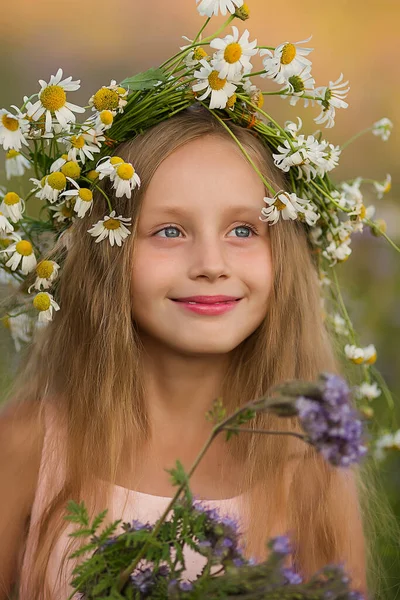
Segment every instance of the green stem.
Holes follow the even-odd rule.
[[[363,130],[362,130],[356,134],[348,140],[343,144],[342,143],[341,150],[342,150],[348,146],[351,143],[357,139],[361,136],[368,132],[372,130],[373,127],[371,126],[367,128]]]
[[[400,252],[400,247],[395,244],[387,234],[379,229],[379,225],[378,227],[374,222],[369,219],[364,219],[364,222],[373,229],[375,230],[386,239],[393,248],[399,252]]]
[[[253,109],[263,115],[267,119],[274,124],[283,137],[287,139],[290,145],[292,150],[294,150],[292,139],[284,129],[268,114],[259,107],[250,101],[248,97],[239,93],[237,97],[253,108]]]
[[[214,116],[223,126],[227,130],[231,136],[236,142],[240,149],[254,169],[259,176],[262,181],[269,191],[275,196],[276,191],[265,178],[259,170],[243,146],[239,141],[235,135],[231,130],[217,114],[209,108],[206,104],[201,101],[198,101],[206,108],[211,112]]]

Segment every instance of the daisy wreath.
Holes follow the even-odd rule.
[[[45,326],[59,309],[55,284],[62,273],[62,265],[46,257],[50,237],[53,242],[64,236],[75,220],[90,216],[96,191],[104,196],[110,213],[87,230],[94,243],[107,243],[119,247],[130,234],[131,218],[117,214],[101,184],[105,178],[112,184],[115,196],[131,198],[133,190],[141,185],[140,175],[133,165],[112,154],[113,146],[197,103],[210,111],[235,140],[269,192],[259,218],[272,226],[281,220],[302,220],[317,257],[321,287],[327,290],[333,311],[325,310],[323,293],[321,301],[328,323],[340,338],[345,359],[359,366],[360,383],[355,389],[362,413],[369,419],[374,415],[372,401],[382,395],[393,410],[393,398],[382,376],[374,366],[377,356],[374,344],[361,347],[344,304],[334,266],[348,259],[351,252],[352,235],[368,226],[374,235],[384,237],[396,251],[400,249],[386,233],[386,223],[381,219],[374,219],[376,207],[364,205],[361,183],[372,183],[379,199],[391,188],[390,174],[383,182],[358,177],[350,181],[335,183],[329,174],[338,164],[342,152],[354,139],[368,132],[387,141],[393,125],[388,118],[381,119],[340,146],[323,139],[321,130],[309,135],[302,133],[302,119],[281,125],[267,112],[264,103],[264,96],[280,96],[294,106],[299,102],[319,110],[314,121],[328,129],[334,126],[337,110],[346,108],[349,87],[342,74],[327,85],[316,87],[311,71],[310,48],[304,46],[311,38],[294,43],[286,41],[275,47],[258,45],[246,28],[242,34],[234,23],[225,37],[218,37],[233,22],[240,24],[250,17],[249,7],[241,0],[196,0],[197,10],[206,19],[193,41],[183,36],[189,43],[158,67],[128,78],[118,84],[114,79],[93,94],[84,108],[69,102],[66,95],[80,88],[80,81],[64,78],[62,68],[47,81],[39,80],[40,90],[29,97],[25,96],[21,107],[0,110],[0,143],[6,153],[6,178],[12,181],[32,168],[36,177],[29,178],[34,187],[26,194],[20,195],[13,187],[0,189],[0,283],[18,286],[18,291],[2,319],[10,329],[17,350],[30,340],[36,328]],[[270,149],[276,166],[287,174],[289,191],[273,188],[258,169],[226,123],[227,120],[253,130]],[[382,448],[394,447],[397,437],[384,428],[376,430],[377,457],[382,457]],[[203,33],[213,15],[229,16],[215,33],[203,38]],[[25,204],[34,196],[42,201],[41,219],[28,216]],[[276,89],[264,92],[251,82],[250,75],[271,79]],[[255,72],[251,61],[259,55],[263,69]],[[81,124],[75,117],[87,110],[91,113]]]

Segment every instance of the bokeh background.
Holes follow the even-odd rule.
[[[365,204],[375,204],[377,217],[387,220],[387,232],[399,246],[400,242],[399,99],[400,81],[398,76],[400,4],[399,0],[337,0],[325,3],[315,0],[275,2],[271,0],[249,0],[251,18],[245,23],[234,21],[239,30],[250,29],[250,40],[257,38],[259,44],[273,46],[286,41],[296,42],[314,36],[305,46],[315,48],[310,57],[317,86],[336,80],[342,71],[351,84],[348,110],[338,110],[334,129],[322,129],[324,138],[337,145],[384,116],[392,120],[395,129],[386,143],[369,133],[351,144],[342,154],[340,165],[334,172],[334,179],[348,179],[359,176],[383,181],[387,173],[392,174],[392,191],[378,201],[371,185],[364,186]],[[22,97],[39,91],[38,78],[46,80],[61,66],[65,75],[81,80],[81,89],[73,93],[72,102],[83,105],[99,87],[160,64],[187,43],[181,36],[195,37],[203,22],[196,9],[195,0],[147,0],[115,0],[108,2],[89,0],[17,0],[1,11],[0,18],[0,108],[22,104]],[[351,258],[338,268],[338,275],[345,289],[343,295],[362,345],[374,343],[378,352],[377,366],[384,376],[393,394],[399,415],[400,395],[400,255],[382,238],[375,238],[367,231],[353,237]],[[313,133],[319,128],[313,121],[320,109],[293,107],[278,97],[267,97],[265,108],[281,123],[300,114],[306,131]],[[0,400],[4,397],[19,359],[7,329],[0,327]],[[386,492],[395,511],[400,515],[400,452],[392,451],[380,469]],[[386,598],[395,598],[400,580],[400,564],[388,560],[388,571],[392,589],[388,591]],[[254,77],[253,82],[265,89],[275,89],[271,81]],[[5,183],[3,161],[0,161],[0,183]],[[216,24],[222,24],[224,17],[214,17]]]

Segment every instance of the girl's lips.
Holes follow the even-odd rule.
[[[180,305],[184,308],[190,310],[199,314],[208,315],[217,315],[222,314],[231,310],[239,303],[241,299],[237,299],[239,300],[221,302],[217,303],[209,304],[196,303],[177,301],[173,301],[177,304]]]

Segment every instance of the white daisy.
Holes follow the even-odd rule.
[[[5,215],[0,211],[0,234],[4,234],[10,233],[14,231],[14,228]]]
[[[101,143],[94,144],[92,140],[88,140],[87,137],[92,137],[87,134],[82,133],[79,135],[74,135],[66,141],[67,148],[69,148],[68,155],[68,160],[75,161],[79,158],[83,165],[87,159],[92,160],[94,159],[93,154],[100,152]]]
[[[297,126],[294,122],[290,121],[286,121],[284,127],[285,131],[289,133],[294,137],[296,137],[300,130],[302,126],[302,120],[300,117],[296,117],[298,121],[298,122]]]
[[[83,218],[85,216],[86,212],[90,211],[89,214],[93,205],[93,195],[92,191],[88,188],[81,188],[72,178],[66,177],[70,182],[75,188],[75,189],[68,190],[59,195],[61,197],[66,196],[68,199],[75,198],[74,210],[79,218]]]
[[[325,147],[311,135],[306,138],[303,134],[290,141],[286,140],[276,149],[280,152],[273,154],[274,161],[276,166],[285,172],[289,171],[291,167],[298,167],[300,179],[304,173],[308,181],[317,174],[317,167],[319,163],[323,158],[325,154]]]
[[[0,253],[13,253],[4,265],[14,271],[18,268],[20,268],[21,273],[25,275],[35,269],[37,262],[33,250],[32,244],[26,240],[21,240],[10,245],[6,250],[0,251]]]
[[[245,0],[196,0],[197,5],[200,2],[199,6],[197,8],[200,15],[210,17],[214,14],[216,17],[220,11],[223,16],[225,16],[228,10],[232,14],[234,14],[236,9],[242,6]]]
[[[185,56],[184,60],[185,64],[188,68],[196,66],[201,59],[206,59],[208,56],[207,52],[200,46],[194,48]],[[180,50],[184,50],[191,47],[194,41],[186,36],[182,36],[182,38],[190,42],[190,44],[180,47]],[[202,37],[201,33],[197,41],[201,43]]]
[[[25,137],[29,130],[29,123],[24,114],[15,106],[11,106],[16,110],[17,114],[15,115],[5,109],[0,109],[0,144],[2,144],[5,151],[10,149],[17,150],[21,149],[22,144],[29,145]]]
[[[301,73],[290,76],[285,83],[285,84],[281,91],[285,91],[285,94],[280,97],[285,100],[285,96],[290,95],[289,103],[294,107],[304,94],[311,94],[314,90],[315,81],[311,74],[310,68],[305,68]],[[305,107],[307,107],[309,102],[308,98],[304,99]]]
[[[23,344],[31,341],[32,337],[32,320],[27,313],[22,313],[14,316],[9,314],[8,320],[8,324],[10,331],[14,344],[16,352],[20,352]]]
[[[210,109],[218,108],[222,109],[226,107],[228,100],[234,93],[240,81],[240,76],[234,78],[234,82],[229,81],[225,78],[220,78],[217,70],[205,60],[203,58],[200,62],[203,67],[199,70],[194,71],[194,76],[200,81],[192,86],[193,91],[196,92],[206,89],[206,90],[202,95],[198,97],[198,100],[204,100],[211,92],[211,99],[209,105]]]
[[[353,363],[358,364],[362,364],[364,361],[364,352],[362,348],[358,347],[355,345],[346,344],[344,349],[345,351],[345,356],[350,359]]]
[[[370,384],[367,382],[363,382],[360,386],[356,387],[355,392],[358,398],[365,398],[369,400],[373,400],[381,395],[381,391],[378,387],[376,382]]]
[[[24,156],[17,151],[12,149],[7,152],[6,157],[5,165],[6,171],[6,178],[9,179],[14,176],[20,176],[24,175],[25,171],[30,168],[31,164]]]
[[[215,38],[210,43],[210,47],[217,49],[213,57],[212,63],[213,67],[219,71],[219,77],[222,79],[231,79],[243,73],[248,73],[252,70],[252,65],[250,61],[250,57],[255,55],[258,51],[256,47],[257,39],[250,43],[248,39],[250,34],[246,28],[239,40],[239,33],[237,27],[232,26],[233,34],[226,35],[225,38]]]
[[[363,195],[360,189],[360,186],[362,182],[362,177],[357,177],[352,183],[342,182],[341,184],[341,188],[345,194],[345,197],[347,202],[347,206],[352,206],[363,203]]]
[[[111,247],[115,243],[119,246],[121,246],[124,239],[131,233],[125,225],[131,225],[131,218],[123,218],[122,216],[116,217],[115,214],[115,209],[108,215],[106,215],[104,219],[99,221],[93,225],[91,229],[87,230],[92,236],[98,238],[94,241],[97,243],[108,237]]]
[[[33,300],[33,305],[39,312],[38,321],[46,323],[52,320],[53,316],[53,310],[58,311],[60,308],[56,301],[54,299],[52,295],[47,292],[39,292]]]
[[[376,181],[374,182],[374,186],[377,192],[378,199],[382,199],[383,195],[391,190],[391,175],[387,173],[385,181],[382,184]]]
[[[115,180],[116,174],[116,170],[117,166],[126,162],[121,158],[117,156],[112,157],[104,157],[97,163],[96,167],[96,171],[98,175],[99,180],[101,180],[105,177],[110,177],[111,182]]]
[[[114,118],[118,112],[115,110],[103,110],[98,112],[86,121],[92,123],[94,128],[98,131],[105,131],[113,126]]]
[[[127,198],[131,198],[131,192],[136,186],[140,188],[141,181],[134,168],[132,164],[127,162],[122,163],[124,164],[118,164],[115,169],[115,175],[113,183],[114,188],[116,191],[116,197],[119,198],[125,195]]]
[[[337,108],[348,108],[348,103],[344,101],[350,88],[348,85],[348,81],[344,82],[342,81],[343,77],[343,72],[335,82],[330,81],[328,86],[322,86],[315,89],[314,93],[317,103],[322,106],[322,110],[320,114],[314,121],[319,124],[327,122],[326,128],[330,128],[334,126],[335,110]]]
[[[51,76],[49,83],[39,79],[41,87],[38,97],[38,101],[29,107],[27,115],[37,121],[45,113],[45,132],[51,132],[52,128],[52,119],[53,114],[62,128],[66,127],[69,123],[77,121],[74,112],[81,113],[85,112],[85,109],[74,104],[67,102],[66,97],[66,91],[74,91],[79,89],[80,85],[80,80],[72,81],[72,76],[62,80],[63,71],[60,67],[55,75]]]
[[[64,153],[65,154],[62,154],[60,158],[57,159],[51,164],[50,169],[50,173],[61,170],[61,168],[65,165],[68,160],[68,154]]]
[[[304,67],[311,67],[311,61],[305,57],[314,49],[310,48],[302,48],[297,45],[310,41],[311,37],[295,43],[285,42],[276,47],[274,51],[267,49],[260,49],[260,56],[265,56],[263,62],[265,73],[261,74],[261,77],[266,77],[274,79],[279,84],[285,84],[290,76],[297,75],[303,71]]]
[[[52,285],[53,282],[57,277],[60,266],[55,261],[51,260],[42,260],[37,264],[36,268],[36,272],[37,276],[35,282],[28,289],[28,293],[30,293],[32,288],[38,290],[45,289],[49,289]]]
[[[56,206],[48,206],[48,210],[53,213],[53,218],[59,223],[63,223],[69,220],[72,222],[77,218],[73,214],[74,199],[73,198],[71,202],[64,202],[54,205]]]
[[[4,214],[8,218],[14,223],[16,223],[22,218],[22,214],[25,209],[25,203],[23,199],[18,196],[15,192],[8,192],[4,197],[0,205],[0,209]]]
[[[393,125],[392,121],[386,117],[385,117],[380,120],[374,123],[372,127],[372,133],[377,136],[382,138],[382,140],[386,141],[389,139]]]
[[[311,203],[307,203],[303,208],[299,209],[298,216],[299,220],[304,221],[310,226],[314,226],[320,217],[320,215],[317,211],[315,205],[314,207]]]
[[[260,217],[258,218],[262,221],[269,221],[271,226],[279,220],[280,216],[285,220],[291,219],[293,220],[297,218],[299,211],[303,211],[304,205],[308,204],[308,201],[298,198],[295,193],[289,193],[285,191],[280,191],[275,194],[274,198],[264,197],[264,201],[268,206],[268,208],[262,207],[261,212],[266,218],[264,219]]]
[[[373,364],[376,362],[377,356],[377,352],[375,347],[373,344],[369,344],[369,345],[363,348],[364,354],[364,362],[367,364]]]
[[[322,178],[328,172],[334,169],[338,165],[341,152],[341,148],[325,141],[321,141],[321,147],[324,151],[324,156],[319,159],[318,164],[318,173]]]
[[[343,335],[348,336],[349,332],[347,324],[345,320],[340,314],[336,313],[335,313],[332,319],[333,324],[335,332],[340,335]]]
[[[110,85],[108,86],[102,86],[89,100],[89,105],[92,106],[92,110],[100,112],[105,110],[112,111],[117,111],[122,113],[127,103],[128,90],[121,86],[117,86],[116,80],[111,80]]]
[[[42,199],[45,199],[52,203],[56,202],[61,192],[65,190],[67,182],[66,177],[62,172],[56,171],[46,176],[43,188],[40,193]]]
[[[349,238],[338,243],[338,242],[334,240],[322,251],[322,255],[326,258],[331,261],[329,266],[334,266],[338,262],[343,262],[347,260],[353,250],[350,248],[351,238],[350,236]]]

